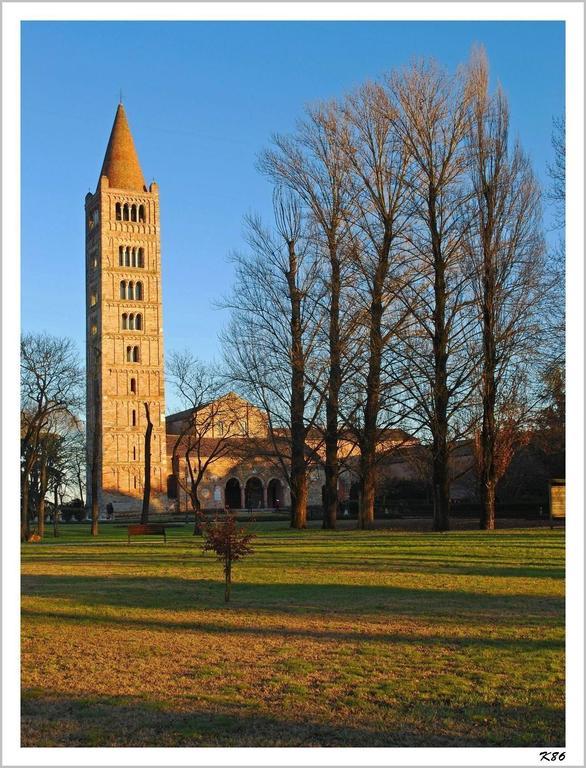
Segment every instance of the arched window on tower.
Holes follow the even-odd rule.
[[[137,220],[137,209],[136,205],[132,205],[131,208],[131,221],[136,222]]]
[[[137,424],[137,419],[136,410],[134,409],[132,410],[131,419],[131,423],[134,428]]]
[[[124,280],[120,282],[120,299],[125,300],[127,297],[127,287],[126,280],[125,282]]]
[[[143,268],[144,266],[144,251],[142,247],[138,249],[138,255],[137,264],[139,268]]]
[[[123,207],[123,220],[128,222],[129,218],[129,206],[126,202]]]
[[[133,349],[133,362],[140,362],[140,355],[139,348],[140,347],[136,346]]]
[[[126,361],[128,362],[132,362],[133,360],[133,347],[127,345],[126,350]]]
[[[140,204],[139,209],[139,222],[145,223],[144,222],[146,221],[145,210],[145,206]]]
[[[130,392],[134,394],[136,394],[137,390],[136,387],[136,378],[132,377],[130,380]]]
[[[122,330],[126,330],[128,327],[128,317],[127,313],[123,313],[122,316]]]
[[[124,266],[124,251],[123,246],[119,246],[119,266]]]
[[[139,331],[142,330],[142,314],[138,313],[135,317],[135,330]]]
[[[127,298],[130,300],[134,300],[135,296],[134,295],[134,283],[133,281],[129,281],[127,291]]]
[[[143,298],[143,289],[142,284],[141,282],[137,282],[135,288],[135,299],[138,300],[142,300]]]
[[[118,222],[122,219],[122,208],[120,203],[116,203],[115,210],[115,217]]]
[[[130,257],[129,248],[125,246],[124,253],[124,265],[128,267],[129,265],[130,267]]]
[[[135,462],[137,457],[136,446],[133,446],[133,459]]]
[[[135,317],[134,313],[130,313],[128,320],[129,320],[128,325],[128,329],[130,330],[134,330],[135,328]]]
[[[132,248],[131,257],[131,265],[132,267],[136,267],[137,266],[136,259],[136,248]]]

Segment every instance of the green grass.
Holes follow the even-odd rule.
[[[170,529],[167,546],[154,539],[134,539],[127,545],[124,529],[105,525],[98,540],[90,539],[86,525],[62,526],[60,538],[22,547],[22,745],[29,746],[562,746],[564,737],[564,530],[535,529],[435,534],[380,531],[296,532],[279,523],[256,525],[255,555],[235,565],[232,603],[224,605],[221,567],[210,554],[201,554],[201,540],[192,536],[190,527]]]

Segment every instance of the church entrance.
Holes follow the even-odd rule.
[[[283,486],[279,479],[273,478],[269,483],[267,489],[267,507],[275,509],[283,506]]]
[[[263,507],[263,488],[261,480],[257,477],[252,477],[247,482],[245,488],[245,501],[247,509],[258,509]]]
[[[241,489],[239,481],[235,478],[230,478],[226,484],[225,491],[225,504],[231,509],[241,509]]]

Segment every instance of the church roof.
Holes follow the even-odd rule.
[[[119,103],[107,148],[100,176],[107,176],[111,187],[142,192],[146,190],[145,182],[126,115],[123,105]]]

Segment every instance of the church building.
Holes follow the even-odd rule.
[[[194,488],[192,456],[197,451],[197,461],[206,466],[197,495],[202,509],[283,508],[290,505],[286,462],[282,459],[283,451],[275,451],[275,434],[270,440],[265,417],[258,409],[232,392],[200,408],[165,416],[159,189],[154,181],[147,188],[123,105],[118,105],[95,193],[85,195],[86,262],[87,480],[88,506],[91,502],[92,473],[97,475],[98,502],[101,513],[136,515],[142,506],[145,465],[146,402],[153,425],[151,444],[151,511],[156,512],[183,512],[190,507],[189,488]],[[319,455],[320,437],[307,445],[316,460],[309,472],[308,504],[321,507],[324,478]],[[350,467],[354,445],[341,443],[341,455],[347,458],[348,468],[340,474],[340,500],[347,498],[355,478]],[[196,447],[189,439],[189,419],[200,437]],[[404,443],[404,434],[390,440]]]

